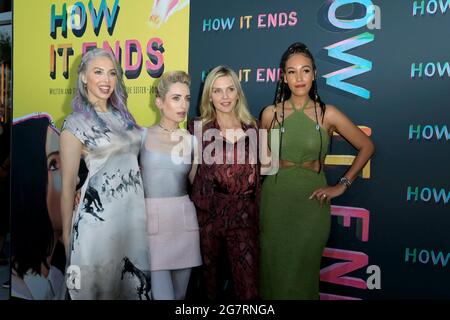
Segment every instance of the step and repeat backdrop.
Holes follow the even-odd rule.
[[[258,117],[263,108],[273,102],[281,55],[291,43],[299,41],[306,44],[315,57],[318,70],[319,93],[325,102],[336,105],[376,143],[376,153],[349,190],[333,202],[331,235],[323,256],[321,275],[321,299],[450,298],[450,172],[449,131],[450,117],[449,62],[450,42],[446,40],[450,33],[450,1],[399,1],[339,0],[331,1],[293,0],[191,1],[190,21],[189,71],[193,79],[192,91],[193,101],[199,101],[203,80],[211,68],[223,64],[232,67],[239,76],[254,116]],[[327,161],[326,173],[329,183],[333,185],[347,169],[357,151],[336,134]],[[191,117],[199,113],[193,105]]]
[[[253,0],[239,1],[199,0],[101,0],[35,1],[15,0],[13,21],[14,69],[13,105],[14,113],[12,160],[14,165],[24,167],[22,174],[14,183],[30,186],[30,181],[45,181],[43,185],[34,184],[26,198],[12,198],[12,222],[18,224],[39,221],[35,228],[28,228],[30,239],[41,237],[40,230],[59,233],[57,201],[60,189],[58,143],[59,129],[65,116],[71,112],[70,104],[75,91],[76,71],[83,54],[92,47],[102,47],[112,51],[124,69],[130,109],[140,125],[149,126],[159,119],[154,104],[154,82],[165,70],[189,70],[192,78],[192,100],[190,117],[196,116],[203,81],[210,69],[221,64],[230,66],[238,73],[254,116],[258,117],[263,108],[273,102],[281,55],[291,43],[299,41],[306,43],[316,59],[320,95],[325,102],[336,105],[376,143],[376,153],[349,190],[333,202],[331,235],[325,251],[321,271],[321,299],[357,299],[450,298],[450,172],[449,167],[450,79],[450,0],[353,1],[349,0],[320,1],[316,0]],[[347,170],[356,153],[355,149],[336,134],[326,161],[327,180],[332,184]],[[25,202],[30,206],[28,217],[15,214],[14,203]],[[42,165],[32,160],[43,154],[51,161]],[[64,263],[50,255],[51,260],[63,271]],[[13,233],[12,242],[25,246]]]

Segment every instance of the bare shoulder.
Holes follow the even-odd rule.
[[[262,117],[269,115],[273,115],[274,111],[274,105],[271,105],[267,106],[263,108]]]
[[[68,130],[63,130],[61,133],[59,138],[60,142],[60,147],[70,147],[75,146],[73,147],[81,148],[82,147],[82,143],[79,138],[77,133],[74,133]]]
[[[267,128],[269,127],[274,115],[275,109],[274,105],[269,105],[264,108],[261,114],[261,127],[263,128]]]
[[[328,113],[335,114],[340,112],[338,108],[338,107],[334,106],[336,105],[330,104],[326,104],[326,113]]]
[[[178,130],[180,136],[181,136],[186,139],[186,138],[190,139],[195,138],[195,136],[191,134],[188,130],[184,128],[180,128],[180,130]]]
[[[334,122],[334,120],[337,120],[343,117],[345,117],[345,115],[341,110],[340,112],[339,108],[332,104],[326,104],[326,108],[324,120]]]

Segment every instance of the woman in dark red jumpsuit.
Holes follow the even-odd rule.
[[[237,76],[231,69],[220,66],[211,71],[205,81],[200,109],[201,117],[189,123],[189,129],[200,141],[198,150],[201,158],[196,177],[193,184],[191,198],[196,205],[200,231],[201,248],[204,266],[205,283],[209,299],[217,299],[219,291],[219,265],[222,261],[221,253],[225,251],[231,268],[235,299],[240,300],[252,300],[258,298],[258,258],[259,254],[258,227],[260,188],[260,166],[258,158],[258,138],[257,123],[248,110],[245,98]]]

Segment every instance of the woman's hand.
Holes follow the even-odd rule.
[[[341,195],[345,192],[346,188],[346,186],[342,184],[336,184],[338,185],[320,188],[314,191],[309,198],[310,200],[315,198],[320,202],[321,208],[326,203],[330,203],[331,199],[332,199]]]

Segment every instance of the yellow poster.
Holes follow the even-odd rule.
[[[189,20],[189,0],[97,0],[39,1],[18,0],[14,2],[14,56],[14,118],[19,119],[32,113],[41,112],[49,114],[59,128],[65,116],[71,112],[71,101],[76,89],[77,68],[83,54],[92,47],[101,47],[112,51],[123,68],[128,95],[128,108],[140,125],[147,126],[154,123],[158,115],[154,106],[154,82],[166,70],[188,70]]]

